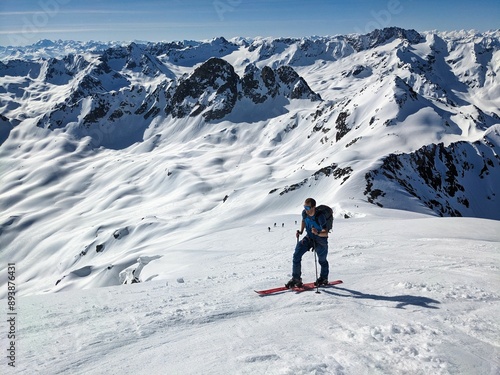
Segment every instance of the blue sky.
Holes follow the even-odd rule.
[[[449,0],[162,0],[7,0],[0,0],[0,45],[24,45],[34,43],[41,39],[71,39],[83,41],[91,40],[108,41],[112,40],[125,41],[137,40],[166,41],[191,39],[200,40],[221,36],[228,38],[237,36],[250,37],[260,36],[291,37],[356,33],[367,33],[376,28],[395,26],[414,29],[418,31],[437,30],[441,31],[467,29],[482,31],[500,28],[500,0],[477,0],[473,1]]]

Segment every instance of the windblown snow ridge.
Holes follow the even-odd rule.
[[[405,193],[416,198],[439,216],[469,216],[493,219],[498,219],[498,187],[500,183],[500,127],[496,126],[483,140],[472,142],[461,141],[445,146],[441,143],[425,146],[409,154],[392,154],[384,158],[380,167],[366,174],[367,188],[365,192],[370,202],[382,206],[393,207],[398,195]]]

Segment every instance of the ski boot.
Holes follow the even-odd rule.
[[[324,285],[328,285],[328,280],[327,278],[319,277],[314,283],[314,284],[316,287]]]
[[[297,279],[295,278],[293,278],[285,284],[285,286],[288,290],[289,289],[296,287],[301,288],[303,285],[302,280],[301,278]]]

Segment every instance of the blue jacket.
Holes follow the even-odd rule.
[[[306,230],[307,234],[310,238],[314,238],[312,237],[315,236],[312,232],[312,228],[316,228],[319,233],[322,229],[326,229],[326,225],[327,221],[325,215],[322,213],[317,213],[313,216],[311,216],[307,215],[306,211],[304,209],[302,212],[302,218],[305,223]]]

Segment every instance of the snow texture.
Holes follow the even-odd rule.
[[[500,321],[498,317],[500,289],[500,67],[499,32],[419,33],[390,27],[365,35],[306,38],[265,38],[156,43],[40,42],[33,46],[3,48],[0,71],[0,308],[7,317],[7,263],[16,264],[16,368],[11,368],[4,354],[0,372],[18,374],[447,374],[481,375],[500,373]],[[282,286],[290,277],[292,256],[303,203],[308,196],[334,208],[335,222],[329,241],[330,279],[342,279],[344,284],[321,291],[258,296],[253,290]],[[309,252],[303,259],[303,281],[315,281],[314,256]],[[9,347],[7,318],[1,320],[1,350]]]
[[[331,276],[345,280],[339,287],[323,289],[321,295],[308,291],[299,294],[289,291],[276,295],[261,297],[252,290],[282,285],[290,273],[296,215],[261,217],[254,224],[229,230],[199,230],[199,237],[174,245],[165,240],[147,248],[163,257],[148,264],[140,275],[146,283],[26,296],[19,299],[18,358],[16,371],[2,373],[81,374],[97,373],[172,374],[494,374],[499,372],[500,324],[498,316],[500,263],[498,222],[484,219],[454,218],[433,218],[384,209],[355,219],[337,220],[330,241]],[[314,257],[309,252],[303,260],[304,279],[314,280]],[[266,227],[273,219],[281,224],[269,232]]]

